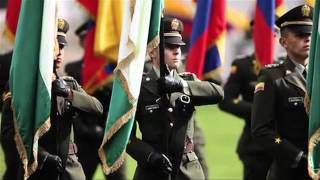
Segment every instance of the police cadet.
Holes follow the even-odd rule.
[[[127,150],[128,154],[136,160],[138,165],[135,172],[134,179],[139,180],[174,179],[204,179],[204,175],[200,164],[197,157],[194,152],[193,147],[194,116],[195,106],[217,103],[223,99],[223,91],[221,87],[213,83],[198,80],[193,73],[187,73],[177,74],[176,70],[181,62],[181,46],[185,44],[182,40],[181,33],[183,29],[181,21],[175,18],[163,17],[164,30],[164,59],[170,70],[169,75],[160,78],[159,47],[154,48],[149,54],[153,62],[153,66],[152,70],[144,74],[142,79],[141,88],[135,120],[136,120]],[[136,137],[136,127],[138,123],[142,135],[141,139]],[[161,95],[161,93],[168,93],[170,98],[167,102]]]
[[[312,27],[312,20],[313,8],[307,5],[302,5],[292,9],[279,18],[275,23],[280,29],[281,36],[279,42],[285,49],[287,53],[287,58],[283,63],[270,65],[261,71],[255,90],[254,101],[252,113],[252,134],[271,155],[275,158],[269,170],[267,180],[304,180],[309,179],[307,168],[308,124],[308,117],[305,111],[303,102],[306,90],[306,67],[308,62],[310,43],[310,38]]]
[[[51,122],[51,127],[49,131],[40,138],[39,142],[38,169],[29,179],[43,179],[78,180],[84,180],[85,178],[81,165],[78,161],[76,155],[77,151],[77,147],[73,140],[73,123],[72,116],[78,112],[82,112],[98,114],[102,114],[103,109],[101,103],[95,98],[85,93],[85,92],[73,77],[66,77],[60,78],[56,72],[62,65],[64,61],[64,47],[67,43],[66,38],[66,34],[69,28],[67,21],[63,19],[58,19],[58,29],[57,38],[59,46],[54,61],[55,66],[52,84],[52,109],[50,118]]]
[[[254,92],[255,86],[257,82],[258,71],[257,66],[255,55],[254,53],[247,55],[243,56],[236,59],[232,63],[230,75],[224,87],[224,91],[225,95],[224,100],[219,104],[219,108],[238,117],[243,119],[245,124],[237,146],[237,153],[239,157],[243,164],[243,180],[262,180],[266,178],[269,167],[271,165],[272,157],[267,154],[264,149],[255,141],[251,135],[251,114]],[[251,21],[250,25],[251,27],[251,33],[252,33],[254,21]]]
[[[78,154],[79,161],[82,166],[87,180],[93,179],[95,173],[98,166],[101,161],[98,155],[98,149],[100,146],[103,138],[105,122],[108,113],[110,98],[111,100],[112,86],[112,82],[97,89],[92,95],[100,101],[103,107],[103,115],[99,116],[85,113],[79,113],[73,117],[75,122],[74,127],[75,141],[78,147]],[[82,80],[83,58],[80,60],[70,63],[65,66],[65,70],[67,74],[75,78],[80,84]],[[79,37],[80,46],[85,49],[86,45],[86,40],[87,34],[90,29],[94,24],[90,19],[80,26],[74,33]],[[127,179],[126,174],[126,163],[124,163],[118,170],[108,175],[105,175],[105,179],[112,180],[123,180]]]

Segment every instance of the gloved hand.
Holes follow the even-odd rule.
[[[169,159],[169,158],[162,154],[156,152],[152,152],[149,156],[147,161],[150,166],[151,167],[156,170],[157,170],[162,173],[166,174],[170,174],[172,171],[172,164]]]
[[[298,168],[305,169],[307,169],[308,163],[307,155],[304,153],[303,153],[300,159],[298,164]]]
[[[52,94],[56,96],[68,97],[70,95],[71,91],[69,87],[67,87],[65,81],[62,79],[57,79],[52,82]]]
[[[160,92],[165,93],[181,92],[183,90],[183,86],[182,81],[174,78],[175,77],[169,76],[164,76],[166,77],[161,77],[157,80],[158,84],[158,88]]]
[[[46,161],[45,159],[45,164],[53,169],[54,169],[58,170],[56,171],[60,173],[63,171],[62,161],[60,157],[56,155],[53,155],[48,153],[47,156]]]

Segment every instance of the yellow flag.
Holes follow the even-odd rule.
[[[98,6],[97,18],[96,25],[96,31],[94,49],[96,55],[104,57],[108,59],[108,62],[112,63],[112,62],[116,63],[118,58],[118,54],[121,34],[122,19],[124,0],[100,0]]]

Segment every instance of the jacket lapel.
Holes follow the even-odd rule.
[[[147,73],[143,76],[142,83],[142,85],[140,85],[148,91],[156,95],[158,95],[157,83],[156,79],[157,81],[158,78],[153,68],[152,69],[152,70]]]
[[[286,63],[286,68],[287,66],[286,72],[286,76],[283,78],[291,84],[299,88],[304,92],[306,92],[306,80],[300,73],[295,70],[295,66],[292,61],[288,59]]]

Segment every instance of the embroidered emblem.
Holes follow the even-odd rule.
[[[174,18],[171,23],[171,26],[172,30],[178,30],[179,24],[178,20]]]
[[[302,5],[301,11],[303,16],[308,17],[310,16],[310,11],[311,13],[310,7],[308,5],[304,5],[303,7]]]
[[[60,19],[58,19],[58,29],[64,29],[65,24],[64,20]]]

